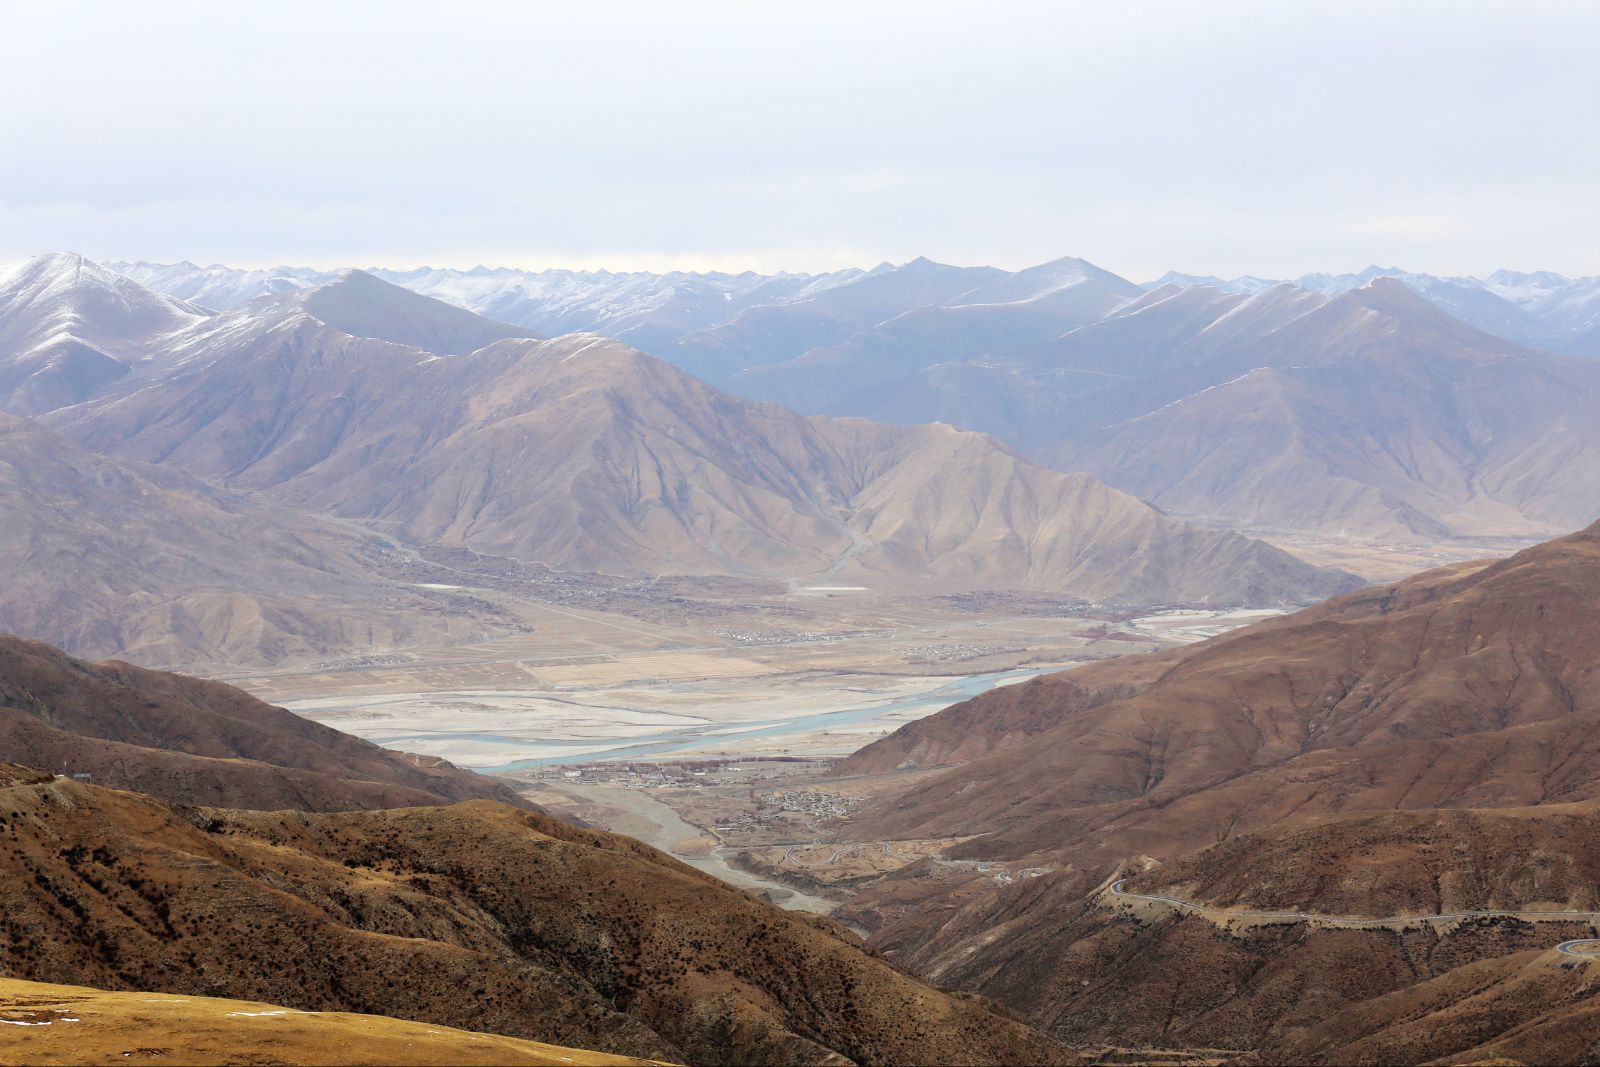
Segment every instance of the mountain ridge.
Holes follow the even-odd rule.
[[[0,627],[93,656],[124,655],[154,663],[258,665],[358,649],[385,649],[429,639],[481,637],[514,629],[515,619],[479,603],[469,612],[438,592],[401,585],[383,576],[392,550],[380,539],[282,508],[272,508],[196,481],[169,467],[122,463],[94,453],[33,421],[0,412],[0,542],[12,566],[9,583],[0,593]]]
[[[107,270],[73,252],[41,256],[0,269],[0,409],[34,415],[88,398],[128,373],[131,367],[149,356],[153,346],[161,339],[201,321],[209,314],[204,309],[152,292],[113,271]]]
[[[926,975],[1000,999],[1069,1045],[1217,1050],[1274,1063],[1455,1062],[1488,1050],[1530,1062],[1568,1061],[1594,1027],[1585,1005],[1596,956],[1557,952],[1559,942],[1594,938],[1595,820],[1600,794],[1600,522],[1501,560],[1455,564],[1175,650],[1098,663],[997,690],[904,726],[834,769],[844,776],[921,769],[830,827],[836,841],[966,838],[868,885],[843,909],[886,954]]]
[[[1163,393],[1138,400],[1145,413],[1094,428],[1044,451],[1053,465],[1081,466],[1172,511],[1246,525],[1405,540],[1484,535],[1547,536],[1580,523],[1600,509],[1600,483],[1584,474],[1600,412],[1594,400],[1600,364],[1542,353],[1494,337],[1449,316],[1391,279],[1381,279],[1313,308],[1246,345],[1228,348],[1166,382]]]
[[[873,751],[905,752],[907,737],[963,734],[1011,725],[1026,704],[1041,728],[1020,734],[1028,743],[995,747],[977,762],[960,765],[859,820],[868,834],[913,836],[934,817],[946,832],[986,833],[964,851],[1016,857],[1049,841],[1115,837],[1126,854],[1199,844],[1219,820],[1240,830],[1287,815],[1366,806],[1488,806],[1583,800],[1597,794],[1568,754],[1550,764],[1539,753],[1582,735],[1577,709],[1600,708],[1600,675],[1584,651],[1600,643],[1600,619],[1592,589],[1600,578],[1599,524],[1493,563],[1445,567],[1143,660],[1095,665],[986,695],[908,726],[859,753],[847,768],[881,766]],[[1025,805],[1017,803],[1017,783],[1035,783]],[[1061,768],[1070,753],[1091,751],[1095,757]],[[960,814],[952,817],[947,804],[960,795]],[[1044,696],[1059,687],[1059,702]]]
[[[0,896],[0,918],[17,933],[0,956],[11,977],[279,1003],[298,1010],[378,1014],[619,1054],[698,1063],[985,1062],[1073,1062],[1066,1050],[974,997],[942,994],[858,947],[840,927],[823,919],[787,913],[625,837],[571,827],[538,814],[483,800],[442,807],[320,814],[170,807],[142,795],[13,772],[0,776],[8,849],[3,862],[18,891]]]
[[[523,802],[501,781],[457,768],[443,760],[390,751],[266,704],[233,687],[193,677],[143,669],[121,661],[94,663],[78,660],[46,644],[0,634],[0,724],[7,738],[7,758],[63,774],[90,774],[100,785],[140,791],[176,803],[320,811],[447,803],[483,797],[522,806]]]
[[[1095,599],[1297,602],[1350,585],[1347,577],[1311,569],[1278,550],[1224,532],[1189,528],[1103,486],[1035,466],[988,437],[923,429],[879,429],[801,415],[727,395],[661,360],[597,335],[571,335],[549,341],[502,339],[469,355],[441,358],[392,342],[358,339],[305,315],[293,301],[240,307],[191,332],[139,388],[63,411],[51,422],[101,453],[177,466],[196,477],[377,526],[415,544],[454,544],[565,568],[619,573],[824,575],[840,567],[898,582],[923,580],[1003,589],[1025,582]],[[1093,517],[1100,534],[1083,541],[1071,509]],[[884,472],[873,485],[855,482],[850,471],[875,465]],[[962,455],[973,477],[959,485],[946,461]],[[853,552],[856,536],[892,542]],[[1093,555],[1107,565],[1100,573],[1081,563]],[[940,496],[961,507],[938,510]]]

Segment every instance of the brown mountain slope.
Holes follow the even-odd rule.
[[[246,665],[316,657],[334,650],[383,650],[425,640],[466,639],[503,631],[514,620],[477,602],[468,607],[435,592],[388,582],[377,574],[388,548],[381,540],[281,508],[270,508],[199,484],[177,471],[110,461],[31,421],[0,413],[0,554],[7,560],[7,578],[0,590],[0,629],[48,641],[87,656],[123,655],[158,663]]]
[[[1184,649],[1170,652],[1120,657],[1054,675],[1035,677],[1023,683],[997,688],[925,718],[913,721],[850,755],[838,765],[838,772],[847,775],[879,774],[903,768],[931,768],[969,763],[1002,749],[1020,745],[1036,735],[1047,733],[1069,718],[1139,693],[1183,657]]]
[[[1070,591],[1084,597],[1135,603],[1273,604],[1296,601],[1296,591],[1322,590],[1330,596],[1359,586],[1359,581],[1333,571],[1312,571],[1282,551],[1226,531],[1180,522],[1083,474],[1063,474],[1033,465],[990,437],[939,425],[899,428],[858,420],[810,419],[836,449],[849,475],[849,527],[858,549],[835,566],[834,576],[901,576],[901,580],[935,581],[948,586]]]
[[[188,676],[146,670],[124,663],[85,663],[46,645],[0,635],[0,729],[6,758],[60,773],[88,773],[102,785],[139,790],[177,803],[272,809],[337,810],[442,803],[482,797],[517,803],[516,795],[497,780],[455,768],[442,760],[393,752],[266,704],[233,687]]]
[[[863,816],[856,832],[875,837],[983,832],[968,850],[1001,857],[1078,844],[1159,855],[1190,849],[1223,833],[1294,816],[1341,810],[1544,804],[1600,795],[1600,530],[1600,525],[1487,566],[1446,568],[1235,632],[1159,658],[1159,674],[1132,694],[1105,702],[1083,694],[1148,676],[1145,665],[1076,671],[953,709],[907,731],[926,740],[949,732],[934,719],[960,720],[965,730],[993,737],[1014,733],[1019,701],[1031,701],[1030,723],[1057,723],[975,763],[956,768]],[[901,762],[909,742],[890,736],[887,762]],[[881,762],[870,746],[859,758],[863,767]],[[1053,709],[1048,694],[1058,686],[1063,698]],[[939,760],[936,740],[922,751]]]
[[[179,466],[193,475],[372,524],[413,543],[457,545],[571,569],[657,574],[871,575],[884,582],[1039,589],[1091,598],[1146,602],[1297,603],[1352,587],[1349,576],[1310,567],[1262,543],[1177,522],[1084,476],[1064,475],[1032,464],[990,438],[937,427],[891,428],[843,420],[810,420],[781,408],[733,398],[654,358],[598,336],[578,335],[545,342],[506,340],[466,356],[432,358],[416,349],[347,336],[289,306],[252,306],[220,317],[167,357],[166,375],[134,393],[63,412],[59,425],[100,452]]]
[[[859,917],[881,924],[873,939],[924,974],[1003,1000],[1067,1043],[1197,1050],[1225,1048],[1279,1063],[1419,1062],[1463,1053],[1581,1000],[1598,963],[1563,955],[1578,973],[1552,975],[1543,1004],[1496,993],[1497,1005],[1454,1004],[1523,969],[1529,957],[1556,962],[1555,944],[1594,936],[1594,921],[1570,914],[1595,908],[1594,869],[1600,862],[1600,803],[1520,809],[1371,812],[1298,820],[1237,837],[1122,880],[1122,891],[1174,897],[1207,906],[1206,912],[1111,896],[1105,888],[1117,867],[1056,870],[981,894],[923,869],[894,880]],[[1389,1052],[1369,1058],[1342,1046],[1373,1039],[1375,1031],[1396,1024],[1428,1040],[1405,1052],[1385,1033]],[[1570,1035],[1522,1043],[1529,1062],[1571,1062]],[[1293,914],[1374,917],[1368,926],[1307,921]],[[1503,913],[1430,923],[1413,917],[1469,910]],[[1389,1004],[1416,1006],[1437,995],[1429,989],[1455,991],[1435,1008],[1397,1012]],[[1600,1018],[1573,1023],[1592,1041],[1600,1037]],[[939,911],[917,906],[919,898],[941,901]]]
[[[140,1063],[202,1065],[286,1063],[335,1067],[358,1062],[424,1066],[440,1064],[527,1064],[533,1067],[644,1064],[655,1062],[369,1015],[306,1012],[263,1003],[197,996],[183,997],[136,992],[117,993],[85,987],[0,979],[0,1023],[16,1024],[0,1032],[0,1056],[9,1062],[49,1065],[123,1064],[133,1060]]]
[[[785,913],[626,838],[579,830],[532,813],[480,801],[451,807],[326,815],[167,808],[147,797],[14,773],[0,794],[7,880],[17,890],[0,897],[3,966],[15,978],[261,1000],[302,1009],[382,1014],[608,1051],[701,1063],[947,1063],[1060,1061],[1062,1050],[976,1001],[941,994],[848,943],[830,923]]]
[[[1365,1049],[1403,1049],[1389,1008],[1356,1011],[1465,966],[1593,934],[1590,921],[1493,918],[1355,928],[1228,915],[1245,909],[1388,918],[1491,909],[1539,912],[1594,909],[1600,845],[1600,525],[1494,563],[1449,567],[1168,653],[1095,665],[992,693],[914,724],[857,754],[844,768],[873,773],[906,764],[955,766],[851,816],[839,832],[854,840],[980,835],[866,888],[849,909],[878,946],[923,974],[1000,999],[1068,1042],[1252,1050],[1290,1062],[1363,1060]],[[1553,1059],[1596,1025],[1564,994],[1542,1007],[1525,995],[1520,962],[1440,990],[1439,1040],[1421,1026],[1405,1033],[1431,1056],[1449,1057],[1548,1026]],[[1159,905],[1107,908],[1102,891],[1115,873],[1142,855],[1170,861],[1126,882],[1126,889],[1196,901],[1215,909],[1204,916]],[[1493,1023],[1472,1027],[1471,982],[1503,989],[1484,1004]],[[1301,1032],[1347,1010],[1351,1021],[1298,1044]],[[1411,1052],[1372,1052],[1372,1062],[1411,1062]]]
[[[1460,967],[1435,978],[1359,1004],[1304,1027],[1275,1045],[1262,1059],[1268,1063],[1408,1063],[1551,1064],[1592,1062],[1600,1027],[1600,965],[1547,949],[1511,954]]]
[[[1163,894],[1229,909],[1283,909],[1334,915],[1419,915],[1495,909],[1600,911],[1600,802],[1492,809],[1436,809],[1346,813],[1313,817],[1237,836],[1125,881],[1129,892]]]

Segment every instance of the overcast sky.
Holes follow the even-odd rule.
[[[123,3],[8,4],[0,21],[0,261],[63,248],[98,258],[313,264],[817,270],[917,257],[1015,268],[1070,253],[1142,281],[1166,271],[1284,275],[1378,264],[1439,273],[1484,273],[1501,266],[1600,274],[1599,3],[1130,2],[909,2],[409,3]]]

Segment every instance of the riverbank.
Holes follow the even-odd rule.
[[[490,774],[605,760],[720,757],[843,756],[909,722],[996,687],[1032,678],[1045,667],[954,676],[890,676],[850,672],[700,679],[680,682],[641,679],[630,684],[579,690],[466,690],[327,697],[284,702],[291,711],[387,747],[436,756]]]

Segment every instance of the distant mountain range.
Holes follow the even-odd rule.
[[[629,575],[730,575],[847,580],[903,590],[1019,589],[1130,604],[1300,604],[1353,587],[1352,577],[1310,566],[1257,540],[1177,520],[1082,473],[1063,473],[1031,462],[989,436],[938,425],[896,427],[854,419],[807,417],[775,405],[739,399],[609,337],[584,333],[548,340],[355,270],[217,312],[161,295],[73,255],[54,255],[11,270],[0,317],[16,347],[0,349],[0,371],[14,387],[4,400],[41,418],[0,420],[0,537],[20,564],[19,579],[0,596],[0,625],[92,655],[135,654],[149,661],[258,663],[313,657],[348,646],[389,648],[443,635],[474,636],[515,620],[459,616],[450,593],[397,585],[384,576],[393,538],[410,547],[455,546],[565,569]],[[941,271],[920,269],[865,275],[830,292],[860,291],[832,311],[873,316],[881,301],[951,288]],[[1033,279],[981,271],[963,278],[990,295],[1057,290],[1084,269],[1071,265]],[[69,349],[40,346],[54,328],[74,338]],[[55,359],[49,352],[89,352],[93,360]]]
[[[1310,274],[1291,281],[1297,287],[1332,297],[1386,277],[1396,279],[1425,299],[1459,319],[1486,332],[1531,346],[1579,356],[1600,356],[1600,277],[1569,278],[1553,272],[1496,271],[1487,277],[1442,277],[1371,265],[1361,272],[1342,274]],[[1230,280],[1170,272],[1149,287],[1206,285],[1232,292],[1250,294],[1283,282],[1244,275]]]
[[[648,350],[699,329],[720,323],[748,307],[797,299],[866,274],[854,269],[823,275],[704,274],[552,270],[533,272],[505,268],[437,269],[427,267],[403,271],[370,269],[376,277],[505,323],[522,326],[546,335],[596,331]],[[314,289],[336,279],[342,272],[293,267],[247,270],[226,267],[134,262],[107,265],[151,289],[222,312],[258,298]]]
[[[358,301],[381,304],[389,321],[417,322],[438,310],[432,300],[355,273],[311,292],[242,305],[188,332],[130,389],[62,412],[50,422],[105,455],[166,464],[233,489],[266,491],[291,505],[370,523],[410,543],[456,545],[564,568],[634,574],[751,574],[840,577],[1058,591],[1117,601],[1280,601],[1332,591],[1345,581],[1230,533],[1185,526],[1082,475],[1066,475],[1031,464],[988,437],[939,427],[894,428],[852,421],[804,418],[774,405],[739,400],[612,339],[584,333],[550,341],[504,340],[454,358],[339,330],[311,309],[336,305],[348,322]]]
[[[1600,363],[1545,353],[1503,341],[1453,319],[1397,281],[1381,279],[1331,299],[1282,286],[1250,296],[1228,296],[1211,289],[1159,289],[1119,314],[1064,337],[1057,347],[1059,363],[1122,369],[1127,378],[1092,394],[1060,425],[1059,436],[1035,438],[1035,455],[1054,465],[1085,469],[1177,513],[1209,515],[1231,524],[1418,541],[1462,535],[1541,536],[1577,528],[1600,512]]]
[[[1231,279],[1172,271],[1153,282],[1135,283],[1071,257],[1014,272],[990,268],[950,268],[921,258],[902,265],[881,264],[872,270],[846,269],[825,274],[669,273],[552,270],[527,271],[508,268],[368,270],[377,277],[492,318],[550,335],[598,331],[670,359],[666,346],[730,321],[748,309],[810,301],[829,290],[883,276],[927,276],[936,272],[960,282],[888,302],[877,323],[917,307],[1024,302],[1060,287],[1058,279],[1076,269],[1123,296],[1166,286],[1205,286],[1247,296],[1284,283],[1331,298],[1385,276],[1396,279],[1453,316],[1488,333],[1531,346],[1573,355],[1600,356],[1600,276],[1571,278],[1551,271],[1497,271],[1485,277],[1440,276],[1375,266],[1350,274],[1313,273],[1286,280],[1244,275]],[[219,311],[259,297],[318,287],[342,272],[288,266],[257,270],[180,263],[114,262],[105,265],[156,291]]]
[[[860,417],[902,426],[938,421],[994,435],[1047,467],[1088,473],[1174,513],[1232,526],[1393,541],[1488,536],[1541,537],[1576,527],[1600,511],[1600,470],[1590,456],[1600,365],[1545,349],[1592,356],[1600,313],[1600,280],[1499,272],[1487,279],[1443,278],[1373,268],[1355,275],[1308,275],[1293,283],[1250,277],[1228,280],[1174,274],[1145,287],[1070,257],[1018,272],[946,266],[926,260],[822,276],[581,275],[570,272],[424,271],[386,276],[542,331],[550,326],[628,333],[655,354],[738,395],[780,403],[803,414]],[[205,285],[267,285],[255,273],[135,264],[124,269],[185,296],[203,296]],[[287,268],[271,276],[274,285],[308,285],[322,277]]]

